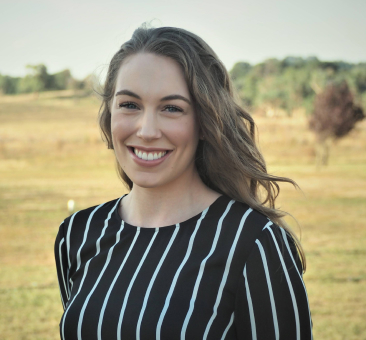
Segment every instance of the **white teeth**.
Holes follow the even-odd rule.
[[[167,152],[168,151],[151,153],[142,152],[142,151],[135,148],[134,147],[134,152],[140,159],[147,160],[149,161],[158,159],[164,156]]]

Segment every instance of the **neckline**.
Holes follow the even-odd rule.
[[[134,229],[140,229],[140,233],[143,230],[150,230],[154,231],[158,229],[161,230],[169,230],[176,227],[176,224],[152,228],[150,227],[143,227],[137,226],[130,224],[123,220],[119,214],[118,210],[119,202],[118,205],[114,211],[113,213],[114,217],[118,222],[120,224],[124,223],[124,227],[126,227]],[[181,226],[184,225],[190,225],[190,224],[194,225],[194,221],[195,222],[201,217],[202,213],[206,211],[206,209],[208,213],[213,210],[215,206],[220,204],[224,199],[228,199],[229,198],[225,195],[223,194],[220,196],[212,203],[205,209],[199,213],[191,217],[186,220],[176,223]],[[120,201],[126,196],[129,194],[125,194],[118,200]]]

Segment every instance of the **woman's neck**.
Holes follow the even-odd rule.
[[[134,185],[130,193],[122,200],[119,208],[119,212],[123,220],[131,225],[149,228],[153,228],[171,225],[184,221],[198,214],[214,202],[220,195],[220,194],[207,187],[202,181],[197,172],[187,179],[175,181],[166,185],[153,188],[145,188]]]

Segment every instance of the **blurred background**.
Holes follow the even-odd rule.
[[[258,126],[258,143],[267,161],[269,173],[294,179],[301,186],[302,192],[286,184],[281,186],[278,207],[289,212],[299,221],[300,229],[292,219],[287,220],[301,239],[307,257],[308,269],[304,276],[308,292],[314,327],[314,337],[318,340],[366,340],[366,118],[366,1],[310,0],[306,1],[288,0],[226,1],[215,4],[210,1],[173,1],[155,0],[113,1],[1,0],[0,23],[0,308],[0,340],[59,339],[59,322],[62,312],[53,254],[54,240],[60,223],[72,212],[121,196],[126,190],[116,176],[113,153],[107,150],[101,139],[97,124],[97,117],[100,101],[93,91],[103,83],[109,60],[123,42],[129,39],[136,28],[146,21],[155,27],[172,26],[184,28],[198,34],[213,48],[230,72],[242,104],[253,116]]]

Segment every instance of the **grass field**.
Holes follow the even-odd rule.
[[[34,95],[10,96],[0,97],[0,331],[0,340],[43,339],[59,339],[58,324],[62,313],[53,255],[53,244],[60,223],[67,215],[66,203],[68,199],[74,199],[79,210],[120,196],[125,190],[116,175],[113,155],[102,143],[96,121],[99,104],[96,98],[76,98],[71,91],[42,93],[37,99]],[[301,240],[307,256],[308,269],[304,277],[308,291],[314,326],[314,339],[319,340],[366,340],[366,121],[359,124],[356,130],[335,145],[331,151],[329,167],[316,171],[312,133],[308,132],[305,118],[270,118],[255,117],[258,126],[260,146],[267,160],[270,174],[291,177],[300,185],[302,192],[286,184],[281,186],[279,207],[295,216],[301,225]],[[296,232],[300,233],[294,222],[288,219]]]

